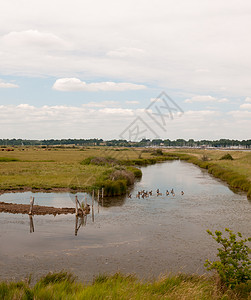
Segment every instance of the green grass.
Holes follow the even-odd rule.
[[[73,275],[64,272],[49,274],[42,278],[33,286],[26,282],[0,282],[0,298],[4,300],[15,299],[41,299],[45,300],[54,299],[117,299],[163,299],[178,300],[182,299],[186,300],[196,299],[213,300],[222,299],[227,300],[247,299],[251,296],[250,291],[250,287],[246,286],[238,287],[238,289],[233,291],[219,286],[216,279],[195,275],[189,275],[181,274],[174,276],[168,276],[152,282],[142,282],[132,275],[123,275],[119,273],[112,275],[100,275],[95,278],[92,284],[87,285],[83,283],[77,282]]]
[[[13,162],[20,161],[16,158],[12,157],[0,157],[0,162]]]

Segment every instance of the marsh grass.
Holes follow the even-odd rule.
[[[0,157],[0,162],[15,162],[19,161],[19,159],[12,157]]]
[[[64,272],[49,274],[38,281],[33,287],[24,282],[12,282],[8,283],[4,282],[0,282],[0,299],[44,299],[42,300],[50,299],[147,299],[165,299],[180,300],[202,299],[206,300],[229,299],[235,300],[240,299],[247,299],[251,292],[244,289],[247,287],[239,287],[239,291],[233,291],[219,286],[217,280],[213,278],[207,278],[202,276],[181,274],[173,276],[167,276],[151,282],[142,282],[132,275],[125,275],[118,273],[111,275],[100,275],[95,278],[92,284],[87,285],[79,282],[70,274]]]
[[[222,151],[213,150],[208,151],[195,149],[190,150],[163,150],[161,156],[152,155],[154,150],[136,149],[114,149],[106,147],[87,147],[83,150],[62,148],[49,150],[40,148],[27,147],[23,152],[20,148],[15,148],[15,151],[1,153],[0,166],[0,190],[24,190],[28,189],[39,190],[47,190],[60,189],[88,191],[102,186],[102,182],[109,180],[110,175],[118,165],[126,167],[128,171],[133,171],[135,178],[139,178],[143,175],[138,167],[165,161],[178,159],[186,161],[208,170],[212,175],[225,181],[234,188],[239,188],[246,192],[249,198],[251,198],[251,153],[242,151],[231,151],[232,160],[219,160],[222,156]],[[208,161],[202,161],[203,154],[208,157]],[[95,157],[100,158],[92,163],[89,162]],[[124,184],[120,183],[121,190],[125,191]]]

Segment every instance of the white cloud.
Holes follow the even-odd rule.
[[[241,107],[239,108],[244,109],[251,110],[251,103],[245,103],[239,106]]]
[[[115,101],[103,101],[101,102],[91,102],[84,104],[82,104],[82,107],[99,108],[108,107],[117,107],[121,104],[119,102]]]
[[[117,91],[136,90],[145,89],[146,87],[147,86],[129,83],[123,83],[107,82],[91,83],[87,83],[77,78],[60,78],[62,79],[57,79],[53,86],[53,89],[60,91]]]
[[[164,101],[160,98],[152,98],[151,97],[150,102],[161,102]]]
[[[108,56],[113,57],[123,58],[124,57],[136,57],[144,55],[144,50],[138,48],[134,48],[122,47],[121,48],[109,51],[107,53]]]
[[[91,80],[96,81],[100,78],[113,81],[130,82],[145,82],[166,88],[170,87],[193,93],[202,94],[213,92],[222,96],[222,87],[226,88],[224,94],[228,97],[232,94],[243,96],[248,94],[250,90],[251,50],[251,36],[249,30],[251,26],[251,19],[249,15],[251,8],[251,1],[243,0],[237,6],[235,1],[204,1],[194,0],[178,2],[170,0],[159,0],[157,6],[153,0],[146,1],[143,6],[141,2],[129,0],[118,5],[118,1],[108,0],[104,2],[97,0],[83,2],[77,0],[74,6],[70,1],[48,0],[27,1],[24,6],[23,1],[12,0],[10,4],[5,1],[1,8],[0,32],[1,66],[2,72],[10,74],[28,74],[34,76],[79,77],[85,79],[87,74]]]
[[[63,48],[70,49],[70,45],[62,39],[55,35],[49,32],[41,32],[37,30],[26,30],[24,31],[13,31],[1,37],[0,41],[3,48],[7,48],[13,51],[18,50],[14,47],[18,47],[20,52],[22,48],[30,50],[36,48],[51,50],[56,50],[63,47]]]
[[[251,97],[246,97],[245,100],[245,102],[251,102]]]
[[[183,138],[205,139],[230,138],[245,139],[250,138],[251,116],[251,111],[232,111],[228,113],[223,113],[215,110],[213,111],[209,110],[195,111],[191,110],[186,112],[180,117],[174,116],[173,120],[167,118],[167,131],[160,130],[154,121],[146,115],[144,109],[125,109],[117,107],[79,106],[81,107],[73,106],[59,105],[38,107],[26,104],[18,105],[0,105],[0,134],[2,138],[25,138],[29,139],[58,138],[88,138],[97,137],[106,139],[117,138],[135,120],[136,116],[140,116],[161,138],[168,138],[172,139]],[[155,138],[147,133],[146,137]]]
[[[198,102],[196,103],[203,102],[214,102],[225,103],[229,101],[227,98],[223,98],[219,99],[215,97],[208,95],[197,95],[185,100],[184,102],[187,103],[193,103]]]
[[[250,124],[251,124],[251,111],[241,111],[237,110],[235,111],[231,111],[226,114],[233,116],[236,119],[234,120],[244,121],[249,120]],[[249,132],[250,131],[251,125],[248,128]]]
[[[0,78],[0,88],[17,88],[20,87],[16,84],[3,82]]]
[[[135,101],[131,100],[133,101],[127,101],[124,103],[129,104],[136,105],[140,103],[139,101]]]

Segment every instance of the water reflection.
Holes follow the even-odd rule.
[[[33,216],[31,215],[29,215],[30,227],[30,233],[34,232],[34,227]]]
[[[75,215],[75,228],[74,233],[76,237],[80,228],[86,226],[87,222],[87,219],[88,215],[86,214],[82,215]],[[35,231],[34,222],[33,217],[34,219],[33,215],[28,215],[29,217],[30,233],[34,233]],[[93,223],[94,221],[94,212],[92,217],[93,219]]]
[[[75,235],[76,237],[80,228],[81,227],[86,226],[87,220],[87,215],[82,215],[84,216],[75,216]]]
[[[103,203],[101,203],[102,206],[106,208],[116,206],[120,206],[124,205],[127,199],[127,196],[125,195],[123,196],[110,197],[106,197],[103,199]]]

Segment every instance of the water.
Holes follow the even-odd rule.
[[[64,269],[74,272],[82,279],[89,281],[96,274],[120,271],[124,273],[135,273],[142,278],[156,277],[165,272],[179,272],[177,271],[204,273],[204,262],[206,258],[214,259],[216,254],[217,244],[207,235],[206,230],[222,230],[226,227],[241,232],[246,236],[250,235],[251,228],[250,217],[250,203],[245,195],[241,193],[237,194],[230,190],[227,185],[212,177],[205,171],[191,164],[178,161],[172,161],[141,168],[143,172],[142,180],[136,183],[131,192],[132,199],[125,197],[105,199],[103,208],[95,202],[95,221],[89,215],[85,226],[79,226],[80,220],[76,219],[75,215],[45,216],[33,216],[34,232],[30,233],[30,220],[28,215],[13,215],[4,213],[0,213],[0,257],[1,279],[19,279],[32,273],[34,279],[50,271],[58,271]],[[35,196],[35,204],[59,207],[74,207],[75,194],[66,193],[7,193],[0,196],[0,201],[28,204],[31,195]],[[153,190],[153,197],[136,199],[137,191],[142,190]],[[83,200],[87,197],[87,202],[91,203],[90,197],[83,193],[78,193],[78,199]],[[165,196],[166,189],[171,190],[172,187],[175,192],[175,196]],[[156,192],[157,187],[163,195],[157,197]],[[80,228],[75,235],[76,226]],[[180,195],[183,189],[184,195]]]

